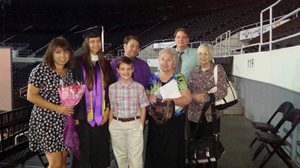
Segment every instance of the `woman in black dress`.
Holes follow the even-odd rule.
[[[29,150],[36,152],[45,152],[49,164],[49,168],[58,168],[56,167],[64,168],[66,167],[67,149],[64,145],[63,140],[63,130],[66,122],[65,115],[69,115],[73,113],[73,108],[61,105],[60,98],[58,93],[58,89],[62,83],[68,85],[73,84],[74,83],[72,74],[70,69],[73,63],[73,59],[74,59],[71,47],[67,40],[62,37],[57,37],[51,41],[45,53],[43,62],[35,67],[32,71],[29,78],[27,96],[28,101],[32,102],[34,105],[31,115],[29,125]]]
[[[74,119],[76,123],[76,129],[79,137],[80,145],[80,160],[73,158],[73,168],[106,168],[110,163],[109,141],[108,122],[107,122],[109,111],[109,107],[108,88],[110,84],[114,82],[114,75],[111,69],[110,63],[104,58],[101,49],[101,44],[100,31],[95,28],[84,33],[84,39],[82,47],[82,55],[77,59],[76,66],[73,72],[75,80],[86,84],[87,88],[81,100],[74,110]]]

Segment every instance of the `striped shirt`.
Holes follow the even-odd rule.
[[[115,83],[109,86],[109,93],[110,103],[113,114],[113,116],[121,118],[130,118],[138,116],[140,116],[140,108],[148,106],[149,104],[144,88],[142,85],[132,80],[127,84],[124,83],[120,80]]]

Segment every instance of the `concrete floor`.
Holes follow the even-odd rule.
[[[266,152],[264,151],[257,157],[255,161],[251,160],[256,147],[259,143],[258,142],[253,145],[252,148],[249,148],[249,144],[250,144],[254,137],[254,131],[249,120],[242,116],[230,115],[223,115],[221,121],[221,141],[223,144],[226,152],[223,157],[219,161],[219,168],[255,168],[259,166]],[[287,167],[283,161],[275,154],[267,163],[264,168],[283,168]]]
[[[250,121],[241,115],[231,115],[227,114],[222,116],[221,123],[221,141],[225,148],[225,152],[222,158],[219,160],[218,165],[219,168],[254,168],[258,167],[265,153],[265,151],[262,152],[255,161],[251,161],[252,156],[256,147],[257,143],[251,148],[249,148],[249,145],[252,140],[254,136],[254,131],[251,126]],[[281,159],[275,154],[265,166],[265,168],[283,168],[287,167]],[[33,157],[26,162],[24,168],[42,168],[42,166],[37,158],[38,157]],[[113,164],[110,168],[116,167]]]

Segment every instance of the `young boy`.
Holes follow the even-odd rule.
[[[117,71],[120,77],[118,81],[109,87],[109,94],[111,109],[109,120],[109,129],[111,136],[112,142],[112,146],[119,168],[139,168],[143,167],[142,159],[143,145],[143,130],[146,113],[145,107],[149,105],[149,103],[143,86],[140,84],[134,81],[131,77],[134,70],[132,60],[127,57],[123,57],[118,60],[117,67]]]

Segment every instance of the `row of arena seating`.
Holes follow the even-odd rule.
[[[272,39],[273,41],[290,35],[297,33],[300,31],[300,17],[295,17],[297,18],[293,18],[288,22],[273,29],[272,34],[273,35]],[[300,39],[297,35],[296,37],[290,38],[289,40],[285,40],[278,42],[274,43],[272,46],[273,49],[277,49],[294,46],[296,45],[300,45]],[[255,47],[252,47],[245,49],[245,53],[253,52],[257,52],[258,50],[258,46],[253,46]],[[250,39],[250,44],[260,43],[260,37],[255,37],[257,38]],[[263,36],[263,42],[268,42],[269,40],[269,33],[265,33]],[[262,51],[264,51],[269,50],[269,46],[267,45],[263,46],[262,47]]]
[[[254,23],[259,21],[259,14],[261,10],[270,5],[273,1],[266,0],[258,3],[256,1],[241,5],[237,5],[229,7],[220,11],[218,9],[210,12],[203,11],[195,14],[189,14],[185,16],[167,16],[140,21],[123,20],[125,23],[119,23],[115,25],[111,24],[109,26],[106,30],[105,37],[105,42],[109,44],[107,51],[114,49],[122,44],[123,37],[130,34],[138,35],[141,40],[141,47],[155,40],[157,40],[173,38],[173,32],[175,27],[185,27],[190,31],[191,35],[190,41],[212,41],[220,34],[228,30],[234,30],[244,25]],[[42,50],[35,53],[38,57],[41,57],[45,51],[45,45],[54,37],[60,35],[64,35],[70,42],[75,49],[80,48],[82,39],[80,33],[73,33],[89,26],[95,25],[95,22],[88,22],[86,26],[80,25],[68,33],[68,31],[77,24],[73,23],[55,24],[48,25],[45,23],[34,24],[33,27],[21,33],[17,33],[15,37],[7,41],[7,43],[11,43],[15,42],[22,43],[26,43],[30,44],[28,48],[34,52],[42,47]],[[294,5],[286,5],[287,1],[283,1],[274,8],[274,17],[284,14],[300,6],[299,0],[291,0],[288,2]],[[283,33],[282,35],[287,35]]]
[[[124,36],[131,34],[138,35],[141,40],[141,47],[155,40],[158,40],[172,38],[173,34],[174,28],[179,27],[185,27],[189,29],[191,33],[191,41],[209,41],[213,40],[222,33],[228,30],[234,30],[244,25],[254,23],[259,21],[259,15],[260,11],[271,4],[271,1],[266,0],[259,3],[255,2],[239,5],[232,6],[222,10],[222,13],[218,10],[207,12],[203,11],[195,14],[189,14],[185,16],[166,16],[137,22],[128,20],[123,23],[119,23],[116,25],[110,24],[105,35],[106,39],[105,41],[110,44],[109,50],[113,49],[121,44]],[[55,24],[48,25],[45,23],[36,24],[30,29],[18,34],[7,42],[15,42],[28,43],[30,44],[29,49],[34,52],[47,44],[53,37],[64,34],[66,38],[70,41],[75,50],[79,48],[82,40],[80,34],[75,34],[74,32],[85,28],[89,25],[92,26],[96,22],[91,22],[84,26],[82,25],[70,32],[67,31],[77,24],[73,23]],[[284,1],[274,8],[274,16],[284,14],[300,5],[299,1],[291,0],[290,2],[295,5],[286,5],[287,1]],[[35,54],[40,57],[44,52],[45,48]]]
[[[136,20],[123,19],[122,22],[114,25],[110,23],[102,23],[101,21],[87,22],[85,26],[81,25],[70,32],[68,32],[76,23],[67,21],[63,24],[62,21],[56,22],[52,18],[47,18],[47,22],[52,24],[47,25],[44,20],[44,22],[37,24],[33,24],[32,28],[25,31],[17,32],[15,37],[6,42],[30,43],[29,49],[35,51],[46,45],[49,40],[54,37],[59,35],[66,34],[73,45],[74,48],[78,48],[81,44],[82,39],[78,38],[73,39],[71,34],[83,28],[87,28],[88,26],[103,25],[105,26],[107,33],[105,34],[106,42],[112,44],[112,49],[122,43],[123,37],[130,34],[137,35],[140,37],[142,43],[141,46],[142,46],[156,40],[172,38],[174,29],[178,27],[187,27],[191,32],[191,41],[201,40],[210,41],[222,33],[229,29],[234,30],[246,24],[250,24],[258,20],[259,16],[259,13],[262,9],[270,4],[268,0],[257,3],[256,1],[248,3],[244,5],[236,5],[228,7],[219,12],[220,8],[213,11],[199,11],[196,13],[189,13],[185,15],[178,16],[174,15],[168,15],[160,16],[154,15],[154,18],[145,20],[139,24],[136,24]],[[42,55],[42,52],[38,52],[37,55]],[[49,22],[49,20],[53,20],[53,22]]]
[[[13,71],[13,88],[16,90],[18,90],[23,87],[27,85],[29,76],[32,69],[37,65],[36,63],[32,64],[29,64],[24,67],[20,68],[20,65],[16,63],[13,63],[13,67],[12,65]]]

